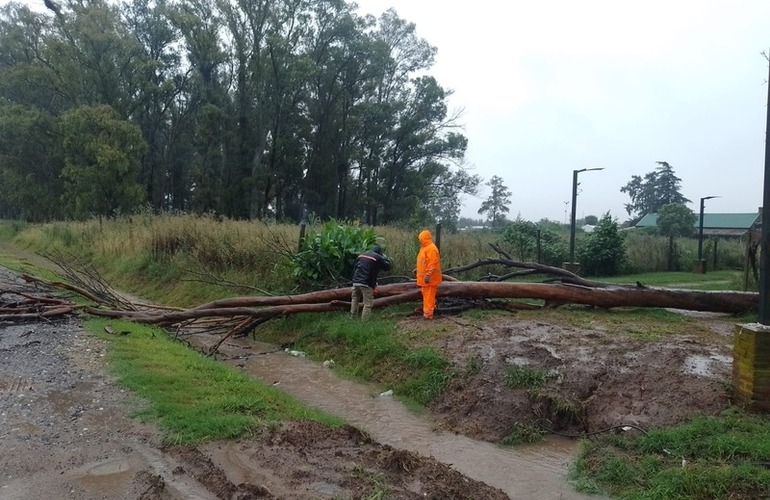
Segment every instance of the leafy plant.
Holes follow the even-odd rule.
[[[513,222],[506,226],[501,235],[501,239],[512,248],[513,255],[522,260],[534,261],[539,259],[540,263],[556,266],[566,259],[567,247],[561,235],[548,225],[540,225],[518,218]],[[540,254],[538,257],[538,243],[540,247]]]
[[[300,251],[291,258],[292,275],[299,281],[300,285],[312,288],[323,288],[349,280],[356,257],[361,253],[367,250],[379,240],[373,228],[350,224],[344,224],[335,220],[331,220],[322,226],[320,231],[306,236],[302,242]]]
[[[624,234],[619,231],[618,225],[607,212],[600,220],[594,231],[585,237],[579,250],[579,257],[584,269],[585,274],[593,276],[613,276],[622,272],[626,263],[625,244]]]

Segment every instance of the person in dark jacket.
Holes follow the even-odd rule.
[[[361,319],[366,320],[370,318],[373,302],[373,293],[377,286],[377,279],[378,275],[381,270],[388,271],[391,267],[391,262],[389,258],[383,254],[382,249],[379,245],[374,245],[371,250],[359,255],[355,261],[352,281],[353,285],[351,295],[351,317],[358,317],[359,302],[363,302],[363,307],[361,313]]]

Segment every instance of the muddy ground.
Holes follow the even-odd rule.
[[[105,368],[105,343],[84,332],[75,318],[52,322],[0,323],[0,498],[155,499],[200,498],[242,499],[253,498],[309,499],[314,498],[508,498],[505,493],[467,477],[435,459],[377,443],[365,433],[350,426],[333,430],[311,423],[292,423],[256,438],[196,447],[164,446],[157,430],[129,416],[143,403],[117,386]],[[732,335],[735,319],[725,315],[692,314],[681,334],[657,340],[628,334],[600,323],[575,326],[568,321],[547,321],[547,314],[537,317],[513,314],[480,323],[460,316],[437,317],[429,326],[443,332],[436,344],[463,374],[431,408],[442,429],[497,443],[518,426],[578,435],[629,424],[646,428],[676,424],[698,414],[714,414],[729,406]],[[512,364],[545,370],[551,375],[537,391],[506,387],[506,369]],[[222,466],[217,449],[236,447],[241,461],[237,469]],[[422,318],[405,318],[403,329],[426,327]]]
[[[549,321],[548,311],[499,318],[480,324],[461,318],[443,318],[453,332],[436,345],[452,360],[457,371],[467,373],[452,382],[450,389],[431,408],[447,429],[479,439],[499,442],[515,430],[554,431],[563,435],[592,435],[623,426],[633,426],[643,429],[679,424],[697,415],[716,415],[731,404],[732,337],[736,322],[732,315],[678,311],[670,311],[682,317],[680,333],[655,336],[654,327],[641,323],[608,327],[614,320],[603,321],[602,315],[613,315],[612,311],[597,311],[595,324],[574,326],[568,311]],[[511,364],[547,374],[545,383],[537,388],[511,388],[504,382]]]

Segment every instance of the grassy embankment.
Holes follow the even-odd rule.
[[[287,267],[279,249],[296,247],[298,228],[290,226],[269,227],[254,223],[227,221],[223,223],[209,218],[163,216],[113,221],[44,225],[0,231],[15,244],[36,252],[62,251],[94,264],[114,286],[165,304],[189,306],[223,296],[258,293],[255,289],[283,292],[291,291]],[[576,483],[585,491],[603,492],[622,498],[755,498],[770,495],[770,475],[757,462],[770,460],[768,431],[770,423],[766,417],[754,417],[735,410],[719,418],[706,418],[672,429],[652,430],[639,437],[612,436],[587,442],[575,470]],[[452,333],[426,325],[421,331],[405,331],[396,327],[399,318],[414,305],[377,311],[375,319],[365,325],[349,321],[345,314],[300,315],[270,322],[259,329],[260,338],[283,343],[290,342],[316,359],[336,359],[338,368],[346,374],[382,384],[408,400],[423,404],[430,402],[454,375],[447,361],[429,345],[432,340]],[[614,326],[615,330],[652,341],[686,330],[698,330],[693,320],[661,310],[630,309],[605,311],[549,311],[549,321]],[[699,275],[687,273],[661,273],[613,278],[607,281],[707,289],[739,289],[741,271],[722,271]],[[490,257],[486,243],[494,235],[446,235],[442,245],[445,265],[459,265]],[[397,266],[391,274],[409,275],[417,248],[413,233],[390,228],[379,229]],[[254,410],[253,402],[221,404],[238,414],[269,415],[271,419],[291,418],[296,414],[277,403],[268,406],[279,411]],[[201,276],[245,284],[241,287],[213,285]],[[223,436],[240,433],[225,423]],[[162,420],[163,408],[146,413]],[[179,429],[170,432],[182,440],[186,430]],[[476,312],[471,314],[481,322],[488,313]],[[165,348],[149,348],[139,358]],[[537,318],[536,311],[519,313]],[[201,406],[183,410],[195,413]],[[682,468],[682,456],[690,462]],[[135,383],[138,389],[149,384]],[[197,402],[202,405],[209,395]],[[187,360],[183,365],[196,366]]]

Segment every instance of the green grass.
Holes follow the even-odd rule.
[[[663,309],[653,308],[627,308],[599,309],[579,307],[572,308],[561,308],[548,311],[548,319],[550,323],[588,329],[599,329],[638,340],[647,341],[656,341],[670,335],[704,335],[702,328],[693,318],[674,312]],[[522,318],[542,320],[542,311],[522,311],[517,314]]]
[[[557,373],[550,371],[523,366],[515,365],[506,365],[505,382],[507,387],[514,389],[524,389],[531,390],[536,389],[544,385],[547,381],[558,377]]]
[[[687,499],[698,498],[721,499],[743,499],[766,498],[770,495],[770,471],[766,468],[770,460],[770,422],[766,416],[749,414],[733,409],[718,417],[707,416],[696,418],[686,424],[668,429],[656,429],[635,437],[609,436],[595,441],[585,442],[571,474],[573,480],[586,492],[604,491],[613,497],[628,499]]]
[[[116,375],[120,384],[128,388],[147,403],[135,413],[140,419],[157,424],[164,432],[166,441],[178,444],[193,444],[211,440],[232,438],[256,433],[266,427],[284,420],[307,419],[319,421],[331,425],[340,425],[342,421],[304,407],[287,395],[224,364],[190,349],[157,329],[131,323],[98,318],[87,321],[88,329],[108,341],[110,366]],[[109,326],[115,331],[130,332],[124,335],[105,334],[105,326]]]
[[[501,440],[501,444],[507,446],[514,446],[524,444],[530,444],[540,442],[543,440],[543,436],[547,433],[543,429],[537,426],[530,424],[516,422],[508,435]]]
[[[426,405],[443,392],[454,375],[449,369],[449,362],[433,348],[418,339],[441,334],[443,332],[405,331],[396,328],[396,320],[378,313],[371,320],[364,322],[351,318],[345,313],[297,315],[271,322],[260,329],[260,338],[280,345],[291,343],[295,349],[303,350],[312,358],[319,361],[330,359],[335,359],[335,369],[345,376],[373,382],[393,390],[400,397],[420,405]]]
[[[604,278],[591,279],[600,282],[622,284],[634,284],[638,282],[650,287],[680,288],[698,290],[731,290],[736,289],[735,285],[743,279],[742,271],[720,270],[699,274],[688,272],[659,272],[627,275]]]

